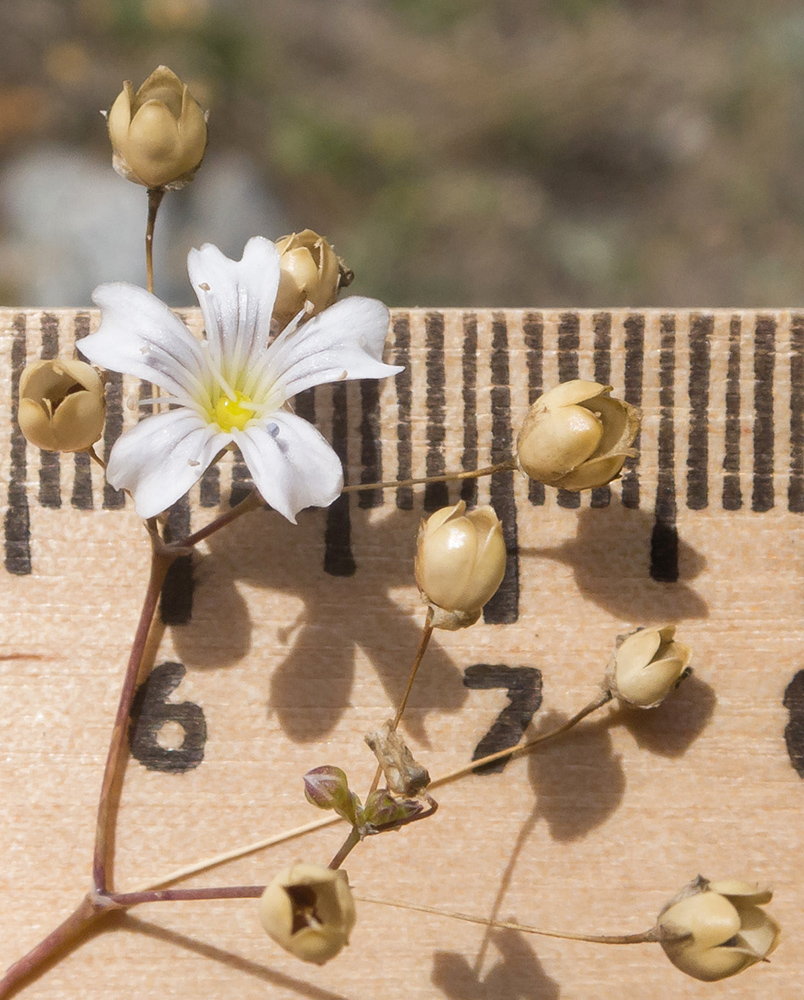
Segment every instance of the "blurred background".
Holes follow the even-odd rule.
[[[157,227],[157,292],[176,306],[193,302],[185,271],[186,250],[209,240],[238,258],[246,238],[257,233],[273,237],[309,226],[326,235],[357,274],[354,290],[403,306],[795,306],[804,303],[804,4],[795,0],[356,0],[0,0],[0,305],[83,306],[99,281],[122,279],[144,284],[145,191],[114,174],[101,108],[108,109],[127,78],[137,87],[160,62],[171,66],[210,112],[210,147],[194,183],[165,199]]]

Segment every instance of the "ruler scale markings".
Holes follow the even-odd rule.
[[[790,476],[788,488],[788,508],[791,512],[804,513],[804,316],[797,314],[791,318],[790,334],[791,340],[790,375],[791,385],[790,410]]]
[[[352,576],[357,571],[351,546],[350,494],[342,494],[327,508],[324,538],[325,549],[324,558],[324,571],[330,575],[340,577]],[[347,386],[343,381],[332,384],[332,446],[345,469],[348,465],[348,433]]]
[[[444,446],[446,434],[445,421],[446,398],[445,391],[444,328],[444,314],[432,312],[425,316],[426,346],[426,385],[427,437],[426,476],[440,476],[446,472]],[[424,495],[424,510],[433,511],[449,504],[448,483],[426,483]]]
[[[526,313],[523,322],[523,328],[526,350],[526,358],[528,378],[529,407],[543,392],[543,319],[540,313]],[[529,480],[528,487],[528,496],[531,503],[536,506],[542,506],[545,501],[545,488],[543,484],[533,480]]]
[[[708,446],[709,428],[708,416],[709,402],[710,345],[714,322],[712,315],[693,315],[690,320],[689,333],[689,384],[690,418],[687,463],[687,507],[694,510],[702,510],[708,506],[708,464],[709,450]]]
[[[39,488],[38,501],[43,508],[57,509],[61,507],[60,472],[60,452],[40,450]],[[59,348],[59,319],[51,313],[43,313],[40,319],[41,338],[41,359],[52,360],[58,358]]]
[[[594,365],[594,378],[596,382],[609,386],[611,378],[611,313],[595,313],[593,319],[594,341],[593,351]],[[590,503],[591,508],[601,508],[609,506],[611,498],[611,488],[607,485],[592,489]]]
[[[103,436],[104,448],[104,458],[108,462],[110,452],[113,445],[122,433],[123,427],[123,376],[115,372],[109,372],[107,381],[106,392],[107,409]],[[105,479],[103,495],[103,509],[120,509],[125,506],[126,496],[124,491],[115,489]]]
[[[742,508],[742,491],[740,483],[741,460],[740,456],[741,440],[741,389],[740,385],[741,367],[741,346],[742,324],[739,316],[732,316],[730,324],[726,393],[725,400],[725,449],[723,463],[724,476],[722,492],[722,505],[725,510],[738,510]]]
[[[466,471],[478,467],[477,382],[477,318],[475,313],[465,313],[463,317],[463,336],[462,373],[463,377],[462,392],[464,429],[463,436],[462,469]],[[461,485],[460,496],[470,508],[476,505],[478,493],[477,479],[467,479]]]
[[[650,562],[650,577],[660,582],[676,582],[678,578],[678,533],[676,521],[677,509],[675,482],[674,384],[676,328],[675,317],[671,315],[662,315],[660,322],[660,344],[659,371],[660,379],[659,402],[660,408],[658,442],[658,478],[655,505],[655,521],[651,537]]]
[[[507,555],[505,575],[496,593],[485,606],[483,616],[486,623],[505,624],[516,622],[518,618],[519,588],[519,574],[516,505],[514,490],[514,471],[495,472],[491,477],[490,488],[491,504],[502,523]],[[491,394],[492,428],[491,457],[492,464],[501,463],[510,457],[512,448],[511,401],[507,327],[504,313],[494,313],[492,321]]]
[[[361,412],[360,434],[361,438],[361,461],[362,465],[361,480],[363,484],[381,481],[383,476],[380,417],[380,384],[378,380],[363,380],[360,384]],[[383,490],[376,489],[358,492],[358,507],[365,509],[374,508],[383,505]]]
[[[754,411],[752,511],[765,512],[774,507],[774,490],[773,475],[775,438],[773,422],[774,417],[773,396],[773,374],[775,355],[775,341],[776,323],[772,317],[765,315],[756,316],[754,336]]]
[[[5,565],[8,572],[15,575],[26,575],[32,572],[30,540],[30,518],[26,487],[27,462],[26,457],[26,440],[16,420],[12,416],[11,425],[11,441],[10,470],[8,490],[8,505],[4,521]],[[26,318],[24,314],[15,314],[13,322],[13,337],[11,353],[11,402],[12,414],[16,414],[19,403],[19,383],[21,373],[26,363]]]
[[[644,315],[629,314],[624,321],[625,337],[624,399],[636,407],[641,407],[643,387],[643,362],[645,327]],[[621,502],[627,509],[638,509],[640,502],[640,489],[637,469],[639,460],[638,456],[626,458],[622,480]],[[642,435],[638,433],[632,446],[638,451]]]
[[[410,421],[412,408],[412,386],[410,366],[410,321],[409,314],[403,314],[393,321],[393,330],[395,339],[394,350],[394,364],[404,368],[394,379],[396,392],[398,413],[396,450],[397,454],[397,478],[401,480],[412,478],[412,442]],[[396,489],[396,507],[401,510],[411,510],[413,506],[413,491],[411,486],[401,486]]]
[[[163,624],[172,626],[188,624],[192,618],[192,609],[194,586],[191,553],[177,557],[168,569],[160,597],[160,617]],[[187,494],[169,508],[165,534],[166,541],[171,541],[185,537],[190,533],[191,517],[189,496]]]
[[[72,507],[79,510],[92,510],[94,505],[91,472],[92,461],[85,450],[74,455],[74,476],[71,503]],[[74,340],[76,344],[89,334],[90,325],[88,312],[77,312],[74,318]]]
[[[558,330],[558,370],[560,383],[580,378],[579,373],[578,353],[580,345],[580,320],[577,313],[563,313],[560,318]],[[581,500],[580,493],[559,489],[557,493],[557,503],[559,507],[570,509],[576,509],[580,506]]]

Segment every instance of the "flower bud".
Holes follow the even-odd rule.
[[[491,506],[481,507],[467,513],[465,503],[460,500],[456,505],[438,510],[420,525],[415,566],[416,580],[423,598],[434,612],[433,625],[440,628],[455,629],[473,624],[479,617],[482,606],[494,595],[505,574],[506,551],[501,524]]]
[[[259,915],[263,928],[279,945],[302,960],[320,965],[332,958],[348,943],[350,933],[356,921],[356,913],[354,903],[345,872],[314,864],[298,863],[281,872],[266,888],[260,900]]]
[[[207,142],[206,115],[179,78],[167,66],[159,66],[135,93],[131,82],[127,81],[108,114],[108,128],[113,150],[113,167],[124,178],[151,188],[179,188],[191,180],[203,158]]]
[[[341,283],[348,285],[348,281],[341,282],[342,274],[349,274],[327,240],[309,229],[288,235],[275,242],[280,254],[280,282],[274,310],[274,316],[281,330],[308,304],[309,315],[317,314],[334,303]]]
[[[674,640],[675,626],[668,626],[663,628],[642,628],[626,637],[616,651],[609,683],[611,692],[623,702],[638,708],[652,708],[658,706],[669,692],[680,682],[684,675],[691,657],[691,648]]]
[[[657,922],[660,943],[671,962],[684,973],[703,981],[715,981],[730,977],[763,960],[774,950],[778,942],[780,927],[761,907],[772,899],[772,891],[741,880],[709,881],[700,876],[687,886],[661,911]]]
[[[101,437],[105,419],[105,400],[103,383],[97,372],[88,364],[75,360],[57,359],[35,362],[25,367],[20,379],[20,400],[18,410],[18,423],[27,440],[43,450],[73,452],[86,450]]]
[[[517,438],[517,454],[520,467],[528,477],[554,487],[577,491],[605,485],[618,476],[626,457],[636,455],[631,446],[639,430],[640,414],[638,409],[621,400],[608,397],[612,387],[581,380],[573,380],[561,384],[543,394],[532,405]]]

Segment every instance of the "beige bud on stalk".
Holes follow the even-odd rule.
[[[761,907],[772,900],[772,892],[751,883],[735,879],[711,882],[700,876],[679,893],[661,912],[657,922],[660,943],[671,962],[684,973],[703,981],[716,981],[730,977],[765,959],[777,946],[781,927]]]
[[[331,959],[348,943],[350,934],[356,922],[356,912],[347,877],[343,870],[333,870],[317,864],[298,863],[280,872],[266,888],[260,900],[259,913],[261,924],[272,939],[287,951],[304,961],[321,965]]]
[[[206,115],[179,78],[167,66],[159,66],[145,81],[135,94],[131,81],[125,82],[108,115],[108,128],[113,150],[113,165],[116,171],[126,179],[151,188],[180,188],[190,181],[202,161],[207,143]]]
[[[602,486],[610,482],[619,475],[626,457],[637,454],[631,446],[639,430],[641,414],[636,407],[608,395],[612,387],[584,380],[573,380],[559,385],[540,396],[532,405],[517,438],[517,455],[520,468],[530,478],[551,486],[576,491]]]
[[[456,505],[438,510],[420,525],[415,566],[415,577],[423,598],[433,610],[433,626],[447,629],[456,629],[471,625],[479,618],[482,607],[495,593],[504,577],[506,562],[506,550],[501,523],[490,506],[480,507],[466,514],[466,504],[460,500]]]
[[[77,452],[86,450],[100,438],[104,425],[106,407],[103,382],[94,368],[84,362],[75,360],[57,359],[34,362],[24,369],[20,378],[19,392],[18,423],[26,439],[37,447],[49,451]]]
[[[632,706],[646,709],[658,706],[670,691],[680,682],[686,671],[692,654],[690,647],[674,640],[675,626],[667,626],[662,628],[642,628],[626,637],[616,651],[609,679],[610,691],[620,700]]]
[[[280,255],[280,282],[274,310],[274,317],[281,330],[306,306],[311,317],[335,302],[340,284],[348,284],[350,280],[342,280],[342,276],[351,275],[326,239],[310,229],[288,235],[275,242]]]

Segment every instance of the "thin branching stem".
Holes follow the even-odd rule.
[[[468,471],[452,472],[437,476],[430,476],[400,480],[384,481],[362,484],[356,484],[345,486],[342,492],[349,493],[377,489],[386,489],[424,484],[445,482],[483,477],[504,471],[509,471],[516,468],[516,459],[512,457],[498,464]]]
[[[148,188],[148,214],[145,241],[145,245],[147,280],[147,287],[149,292],[154,293],[153,249],[154,233],[156,219],[159,208],[165,193],[165,188]]]

